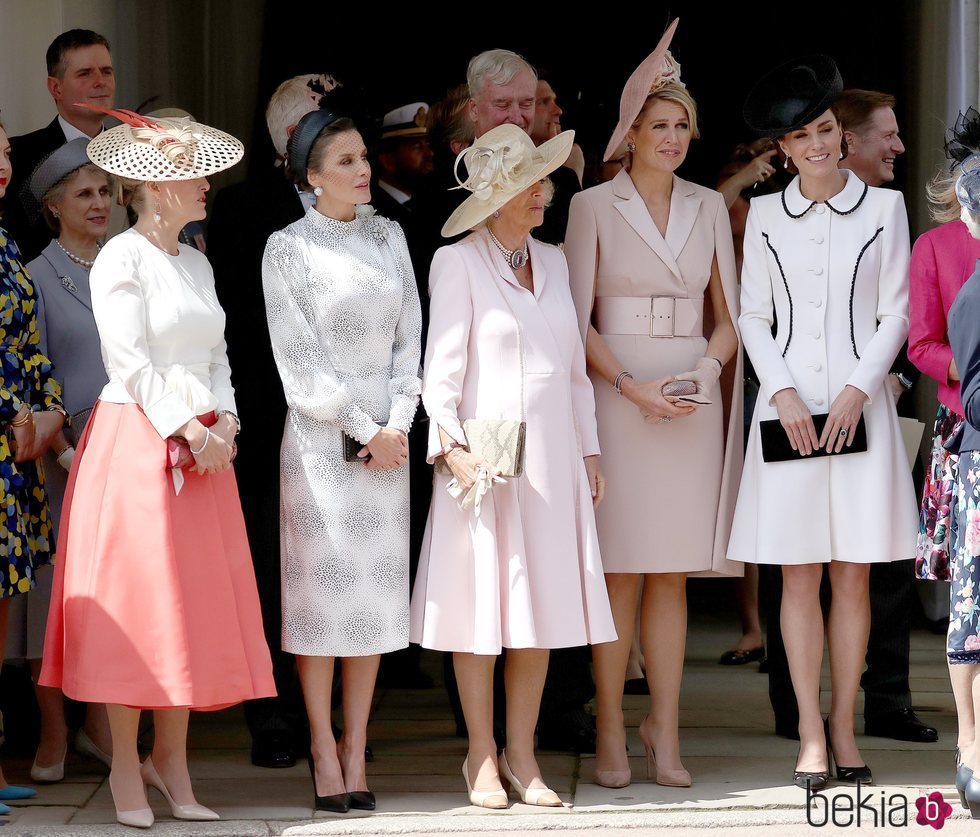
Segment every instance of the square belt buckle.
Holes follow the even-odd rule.
[[[674,337],[675,297],[651,297],[651,304],[649,326],[649,336],[653,338]]]

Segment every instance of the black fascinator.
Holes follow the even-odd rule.
[[[964,112],[959,113],[953,127],[947,131],[944,145],[946,157],[951,161],[951,170],[961,163],[970,156],[980,152],[980,112],[975,108],[971,106]]]

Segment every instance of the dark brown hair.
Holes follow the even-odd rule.
[[[866,128],[874,111],[883,107],[892,108],[896,107],[896,99],[892,95],[876,91],[853,88],[844,90],[840,98],[832,105],[832,109],[842,129],[858,133]]]
[[[88,46],[99,45],[103,46],[111,53],[111,48],[108,40],[103,36],[91,30],[83,29],[72,29],[57,36],[47,49],[46,60],[48,76],[62,79],[66,70],[65,55],[70,51]]]
[[[340,117],[327,125],[319,132],[311,145],[307,163],[301,172],[294,170],[291,164],[291,155],[287,155],[287,171],[294,183],[302,190],[309,190],[311,186],[307,179],[307,171],[311,169],[318,172],[323,166],[327,151],[334,140],[341,134],[358,130],[353,120],[348,117]]]

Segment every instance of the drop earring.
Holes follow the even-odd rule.
[[[313,194],[317,197],[319,197],[323,194],[323,190],[320,186],[316,186],[313,190]]]
[[[784,165],[784,169],[788,170],[791,159],[791,157],[787,155],[783,165]]]
[[[159,201],[156,200],[153,214],[153,218],[156,223],[160,223],[161,219],[161,209]]]

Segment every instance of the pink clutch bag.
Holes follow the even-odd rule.
[[[681,404],[704,405],[710,405],[712,402],[704,396],[698,394],[696,382],[685,380],[677,380],[669,382],[662,387],[662,395],[666,398],[675,400]]]

